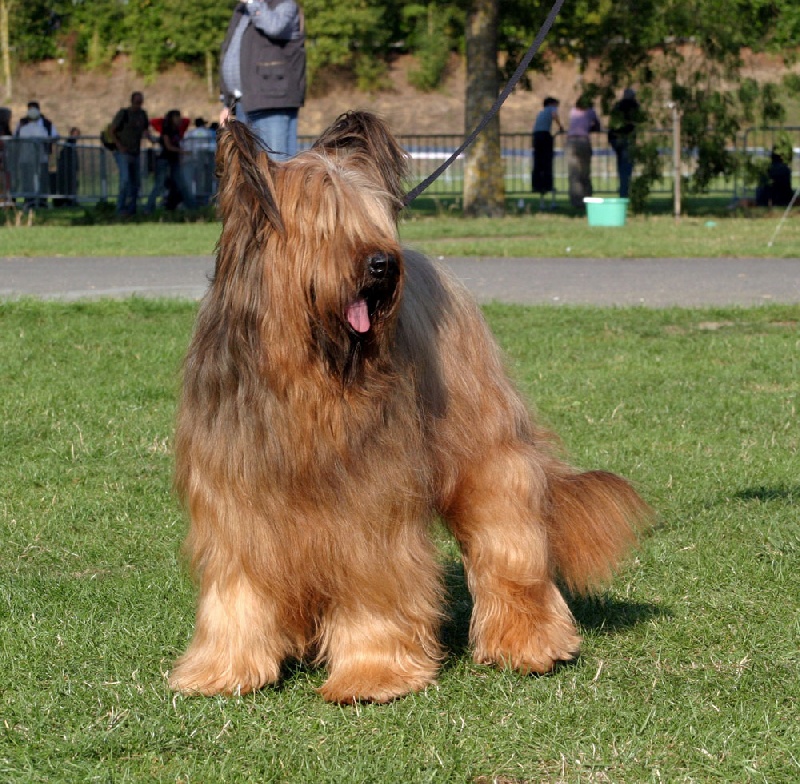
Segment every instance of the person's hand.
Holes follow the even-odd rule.
[[[230,118],[231,112],[230,114],[230,109],[225,105],[220,112],[219,119],[219,123],[221,127],[225,125]]]

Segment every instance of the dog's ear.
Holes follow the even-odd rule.
[[[390,131],[386,123],[370,112],[362,111],[351,111],[339,116],[329,128],[323,132],[313,146],[315,150],[326,153],[337,152],[361,157],[376,167],[386,190],[399,201],[404,198],[403,180],[408,176],[408,154],[404,151]]]
[[[264,217],[278,232],[284,232],[284,227],[274,195],[273,173],[278,164],[271,160],[258,139],[243,122],[234,120],[221,127],[218,133],[216,157],[216,174],[219,180],[218,203],[223,222],[234,215],[248,216],[255,224],[260,224]]]

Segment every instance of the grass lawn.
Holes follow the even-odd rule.
[[[675,257],[766,256],[797,257],[800,253],[800,208],[799,204],[783,224],[772,247],[768,246],[781,219],[782,211],[754,210],[750,217],[705,215],[683,218],[678,224],[668,215],[633,216],[628,218],[626,226],[613,228],[590,227],[584,217],[545,213],[511,215],[503,219],[466,219],[455,216],[426,217],[412,211],[400,226],[404,241],[434,256],[569,257]],[[219,224],[212,220],[193,222],[161,223],[144,221],[130,224],[113,223],[93,226],[43,224],[29,228],[0,226],[0,255],[7,256],[120,256],[206,255],[212,253],[220,232]]]
[[[459,782],[602,782],[687,781],[786,782],[800,780],[800,607],[799,306],[705,311],[490,306],[485,312],[508,353],[512,371],[545,420],[558,429],[578,465],[616,470],[632,478],[659,513],[660,524],[605,595],[571,603],[585,639],[581,659],[546,677],[524,677],[472,664],[464,648],[469,602],[454,546],[439,532],[451,593],[451,617],[443,633],[450,652],[437,687],[386,706],[332,707],[315,694],[324,674],[302,666],[291,666],[281,687],[238,699],[177,698],[167,690],[164,673],[184,647],[192,629],[194,591],[177,557],[185,523],[171,492],[171,440],[179,368],[196,309],[191,303],[131,300],[88,304],[0,303],[0,406],[0,780],[18,782]]]

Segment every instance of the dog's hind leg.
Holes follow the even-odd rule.
[[[469,465],[462,473],[456,491],[444,510],[446,521],[461,545],[469,589],[474,601],[470,632],[475,662],[509,667],[525,673],[543,673],[552,669],[557,662],[572,659],[579,649],[580,640],[570,611],[554,581],[549,556],[544,512],[546,477],[530,447],[512,444],[487,450],[478,462]]]
[[[441,613],[442,588],[439,569],[432,546],[423,539],[423,532],[409,532],[417,542],[406,548],[400,542],[363,560],[355,557],[347,566],[347,582],[339,589],[322,621],[319,658],[327,663],[329,678],[319,690],[326,701],[349,704],[363,701],[383,703],[411,692],[420,691],[435,681],[441,657],[438,635]]]

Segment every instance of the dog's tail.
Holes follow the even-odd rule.
[[[652,510],[626,480],[609,472],[594,471],[585,473],[560,473],[550,477],[550,500],[548,518],[549,543],[559,579],[570,591],[581,594],[590,593],[608,583],[620,561],[637,542],[639,534],[652,522]]]

